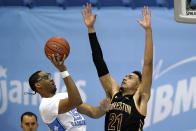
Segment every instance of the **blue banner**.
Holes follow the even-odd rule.
[[[81,8],[69,8],[65,11],[60,8],[48,8],[50,7],[29,9],[22,7],[2,7],[0,10],[0,96],[0,111],[1,131],[16,131],[20,130],[20,118],[22,113],[29,111],[36,113],[38,117],[39,126],[38,131],[43,131],[48,130],[47,126],[42,122],[39,112],[39,107],[40,99],[39,95],[32,96],[23,94],[27,91],[31,92],[28,82],[29,76],[37,70],[41,70],[52,73],[54,79],[59,92],[67,91],[59,73],[45,56],[44,51],[44,46],[47,40],[54,36],[61,36],[68,40],[71,49],[68,57],[65,62],[72,77],[76,83],[84,100],[88,104],[95,106],[99,106],[98,99],[105,99],[105,94],[100,83],[92,60],[87,31],[80,13]],[[174,19],[173,10],[152,8],[152,21],[154,52],[154,68],[151,98],[148,104],[148,112],[144,129],[146,131],[192,131],[196,130],[196,109],[196,55],[195,51],[196,47],[195,38],[196,25],[176,23]],[[141,9],[132,10],[128,8],[103,8],[99,10],[92,10],[98,15],[95,25],[97,35],[103,51],[104,57],[113,78],[120,84],[124,76],[134,70],[141,70],[143,61],[145,41],[145,32],[136,21],[138,17],[141,18]],[[97,119],[93,119],[86,117],[87,121],[87,131],[100,131],[104,130],[104,117]]]

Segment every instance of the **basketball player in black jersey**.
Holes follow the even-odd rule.
[[[138,19],[137,22],[144,28],[145,32],[146,39],[145,46],[145,51],[142,75],[139,71],[135,71],[126,75],[122,81],[121,86],[118,86],[117,82],[112,78],[104,61],[101,49],[96,36],[94,25],[96,19],[96,15],[92,16],[92,8],[90,4],[87,4],[87,7],[83,6],[83,10],[81,10],[82,15],[86,26],[87,26],[92,52],[93,61],[96,67],[100,81],[105,91],[107,97],[111,99],[112,109],[106,113],[105,122],[105,131],[141,131],[143,127],[145,118],[147,111],[147,104],[149,100],[150,96],[152,79],[153,65],[153,44],[152,40],[151,17],[151,10],[146,7],[142,10],[142,15],[143,19],[142,21]]]

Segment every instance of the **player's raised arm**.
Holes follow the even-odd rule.
[[[50,57],[51,61],[54,65],[61,73],[65,84],[67,89],[68,94],[68,98],[62,99],[61,99],[59,103],[58,114],[61,114],[69,111],[74,108],[75,108],[81,104],[82,104],[82,100],[78,90],[74,82],[69,74],[67,70],[67,68],[64,63],[65,56],[64,54],[64,58],[61,60],[60,61],[61,57],[55,56],[53,55]]]
[[[145,100],[148,101],[150,97],[150,93],[152,81],[153,65],[153,45],[152,36],[151,19],[151,9],[147,8],[149,7],[144,7],[144,11],[143,9],[142,14],[143,19],[142,21],[138,19],[138,23],[145,29],[145,47],[144,60],[142,74],[142,83],[141,83],[139,92],[143,94],[144,97],[145,95]]]
[[[109,71],[103,57],[102,51],[98,41],[97,38],[95,31],[94,24],[96,19],[96,15],[93,16],[92,13],[92,9],[91,4],[89,4],[87,3],[86,9],[84,5],[82,10],[81,11],[84,21],[85,24],[88,29],[90,44],[92,52],[93,61],[96,67],[99,78],[104,89],[107,97],[112,98],[112,97],[119,89],[117,84],[112,78],[109,73]]]

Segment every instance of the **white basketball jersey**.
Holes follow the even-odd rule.
[[[59,102],[60,100],[68,97],[68,94],[66,93],[58,93],[53,96],[54,97],[48,98],[42,98],[41,101],[40,106],[39,108],[42,119],[48,126],[51,131],[86,131],[86,125],[84,117],[80,114],[78,113],[76,109],[74,109],[70,111],[63,114],[58,114],[58,110]]]

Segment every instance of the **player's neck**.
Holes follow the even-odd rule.
[[[122,94],[123,96],[126,95],[134,95],[136,91],[134,90],[123,90]]]
[[[42,98],[49,98],[54,96],[56,94],[50,94],[52,93],[48,94],[41,94],[43,95],[40,94]]]

